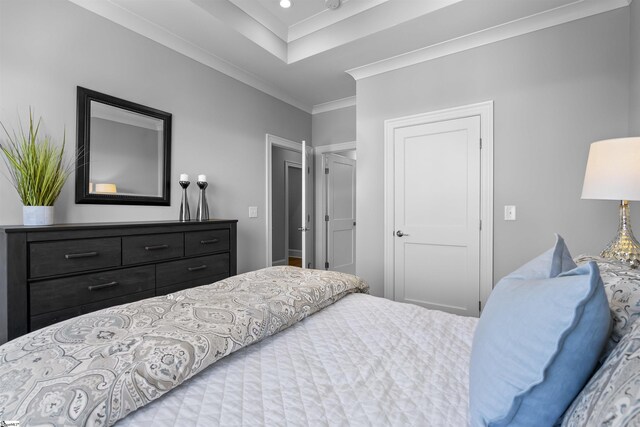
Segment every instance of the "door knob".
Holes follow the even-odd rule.
[[[400,230],[399,229],[396,233],[397,237],[409,236],[409,234],[404,233]]]

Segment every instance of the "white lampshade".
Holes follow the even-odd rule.
[[[631,137],[606,140],[591,143],[583,186],[582,199],[627,200],[640,201],[640,137]]]

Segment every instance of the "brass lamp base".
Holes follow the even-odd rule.
[[[608,259],[618,260],[628,265],[632,268],[638,268],[640,265],[640,244],[633,235],[631,228],[629,212],[629,202],[625,200],[620,202],[620,221],[617,235],[602,252],[601,256]]]

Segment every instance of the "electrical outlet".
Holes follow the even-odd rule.
[[[257,218],[258,216],[258,208],[255,206],[250,206],[249,209],[249,218]]]
[[[516,206],[512,205],[505,205],[504,208],[504,220],[507,221],[515,221],[516,219]]]

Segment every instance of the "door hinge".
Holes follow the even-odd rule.
[[[307,167],[307,174],[310,174],[310,167]]]
[[[327,262],[325,262],[325,269],[328,269],[329,267],[329,263]]]
[[[356,221],[353,221],[353,225],[355,228],[356,224]]]
[[[482,138],[480,138],[480,148],[481,150],[483,145],[482,144]]]
[[[307,217],[307,222],[310,222],[310,214],[308,214]]]
[[[325,174],[329,174],[329,168],[325,168]]]
[[[482,230],[482,220],[480,220],[479,223],[479,229]]]
[[[328,222],[329,220],[329,215],[325,215],[325,221]]]
[[[482,310],[482,303],[483,302],[479,301],[479,312],[483,311]]]

